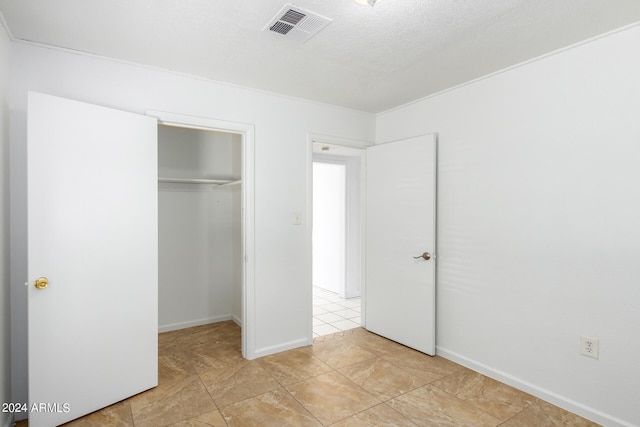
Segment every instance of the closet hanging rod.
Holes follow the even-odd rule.
[[[226,180],[204,179],[191,179],[173,178],[169,178],[159,177],[158,180],[159,183],[175,183],[182,184],[180,183],[189,184],[217,184],[215,185],[227,184],[233,182],[232,180]]]
[[[238,180],[234,181],[231,181],[224,183],[216,185],[212,188],[215,189],[224,187],[228,187],[242,184],[242,180]]]

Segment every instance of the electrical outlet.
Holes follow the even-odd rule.
[[[599,358],[599,340],[589,337],[581,336],[581,354],[590,357],[597,359]]]

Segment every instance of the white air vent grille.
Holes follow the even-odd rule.
[[[270,30],[281,34],[287,34],[290,30],[294,28],[294,26],[283,22],[277,21],[274,25],[270,27]]]
[[[333,21],[332,20],[317,14],[294,6],[287,3],[263,29],[283,35],[290,39],[305,42],[317,34]]]
[[[306,15],[302,13],[292,9],[290,9],[278,20],[282,21],[295,25],[299,23]]]
[[[310,15],[309,15],[302,21],[301,21],[297,27],[298,29],[312,33],[318,31],[322,28],[327,25],[326,22],[326,18]]]

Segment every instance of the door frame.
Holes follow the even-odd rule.
[[[365,268],[364,250],[365,246],[365,206],[366,184],[366,163],[365,148],[375,145],[371,142],[331,136],[317,133],[308,133],[307,138],[307,210],[310,219],[307,223],[306,234],[308,257],[310,265],[309,275],[308,304],[309,313],[308,320],[308,345],[313,344],[313,325],[312,321],[313,301],[313,256],[312,237],[313,215],[313,174],[314,152],[313,147],[315,143],[325,144],[330,147],[363,150],[360,156],[359,187],[358,201],[359,207],[358,215],[359,219],[358,229],[356,233],[359,237],[357,244],[359,248],[358,253],[359,274],[361,287],[360,292],[363,303],[362,310],[364,309],[365,290],[366,286],[364,278]],[[347,262],[345,268],[345,275],[349,277],[347,269],[351,268]],[[361,314],[364,323],[364,310]],[[349,232],[347,228],[346,233],[348,239]],[[347,170],[347,180],[349,174]]]
[[[255,126],[251,124],[221,120],[213,118],[187,115],[154,110],[146,110],[144,114],[158,119],[158,124],[182,128],[230,133],[240,135],[242,147],[241,169],[242,173],[242,184],[241,188],[242,210],[241,218],[242,228],[242,240],[244,261],[243,266],[242,291],[242,354],[245,359],[251,360],[256,358],[255,319],[255,199],[255,165],[254,161],[255,149]]]

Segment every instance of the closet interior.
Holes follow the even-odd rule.
[[[240,325],[242,317],[243,250],[242,243],[242,170],[242,137],[238,134],[160,125],[158,129],[158,204],[159,270],[158,309],[159,331],[162,332],[232,319]]]

